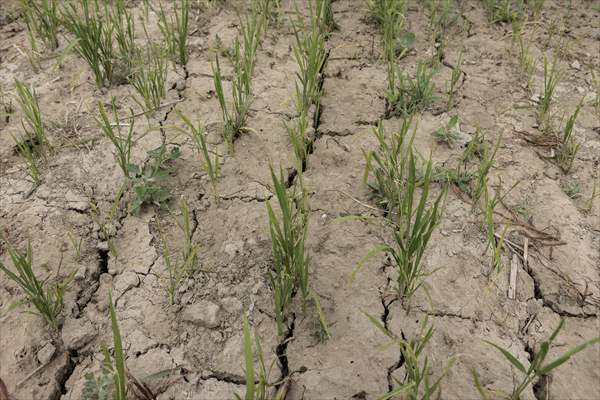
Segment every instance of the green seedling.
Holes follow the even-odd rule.
[[[58,36],[58,31],[61,23],[59,15],[58,0],[22,0],[22,6],[23,14],[28,31],[32,38],[35,36],[41,38],[45,45],[49,50],[53,50],[57,49],[59,45]]]
[[[594,338],[570,349],[561,355],[550,361],[546,359],[550,349],[553,345],[558,334],[564,325],[565,321],[561,319],[560,323],[551,335],[548,340],[542,342],[537,353],[534,356],[530,364],[527,368],[512,354],[507,350],[489,341],[485,342],[496,349],[508,360],[512,367],[516,368],[523,376],[522,381],[516,381],[511,393],[493,393],[493,397],[488,389],[484,388],[480,381],[478,372],[475,370],[472,371],[476,387],[483,399],[500,398],[514,400],[519,400],[526,389],[536,381],[546,376],[569,360],[573,356],[591,346],[600,343],[600,336]]]
[[[251,91],[251,83],[255,65],[256,54],[262,29],[261,20],[256,14],[252,14],[242,25],[243,44],[236,38],[234,44],[231,60],[233,64],[233,79],[231,87],[233,101],[231,109],[227,106],[222,84],[222,78],[219,57],[215,58],[217,62],[212,64],[214,86],[221,110],[223,123],[223,137],[231,154],[234,150],[233,142],[246,127],[246,122],[252,98]]]
[[[499,273],[502,268],[501,253],[504,243],[505,237],[508,231],[509,226],[506,224],[499,238],[496,235],[494,216],[495,208],[500,200],[496,197],[490,199],[487,189],[485,191],[485,218],[487,241],[486,252],[488,249],[492,249],[491,266],[491,270],[495,273]]]
[[[310,142],[306,135],[308,127],[308,118],[305,111],[303,111],[296,120],[294,125],[285,127],[293,147],[296,160],[296,169],[299,173],[303,172],[306,167]]]
[[[588,212],[592,210],[594,201],[596,198],[600,196],[600,193],[598,193],[598,180],[595,180],[593,186],[592,192],[590,197],[586,202],[586,204],[584,210]]]
[[[187,41],[189,24],[189,20],[190,0],[181,0],[178,2],[173,2],[173,15],[168,17],[167,16],[161,2],[158,12],[159,21],[158,25],[168,49],[169,54],[181,65],[186,65],[189,57],[187,45]],[[176,6],[179,2],[179,8]]]
[[[433,133],[435,140],[439,143],[445,143],[448,147],[452,148],[455,143],[461,138],[458,116],[453,116],[445,126],[438,129]]]
[[[29,141],[24,140],[16,138],[15,136],[11,134],[12,138],[15,143],[17,152],[24,160],[26,164],[28,174],[33,181],[36,186],[40,185],[42,182],[42,178],[38,162],[34,155]]]
[[[432,337],[434,332],[433,326],[428,324],[427,318],[424,319],[420,326],[420,331],[417,336],[408,340],[398,337],[387,329],[380,320],[368,314],[365,314],[372,324],[391,340],[391,344],[398,346],[401,356],[404,361],[404,367],[405,371],[404,378],[400,380],[392,376],[397,386],[386,394],[379,398],[379,400],[388,400],[400,395],[409,400],[419,400],[440,399],[442,388],[441,386],[442,380],[452,367],[455,361],[455,356],[449,359],[445,368],[441,375],[433,382],[429,381],[433,372],[428,358],[424,353],[425,348]]]
[[[435,100],[434,91],[435,88],[432,79],[435,71],[430,69],[423,63],[418,63],[415,78],[406,75],[397,69],[399,67],[393,66],[396,71],[394,74],[398,79],[387,93],[387,116],[406,117],[410,116],[417,112],[425,109]]]
[[[123,68],[123,71],[116,71],[119,79],[127,77],[133,66],[133,62],[138,58],[138,49],[135,43],[135,21],[132,15],[127,8],[124,0],[115,0],[113,8],[109,12],[109,20],[113,27],[114,33],[114,38],[117,43],[120,63],[117,67]]]
[[[481,160],[477,168],[475,175],[476,177],[474,186],[471,192],[473,210],[475,210],[479,205],[480,200],[482,196],[488,189],[488,176],[495,162],[495,157],[501,143],[502,135],[499,135],[498,139],[492,149],[486,144],[483,145]]]
[[[480,157],[484,152],[485,145],[484,136],[481,131],[481,130],[478,126],[471,140],[464,149],[460,162],[465,163],[476,157]]]
[[[238,400],[283,400],[285,396],[285,391],[282,386],[272,397],[268,391],[273,385],[269,383],[269,379],[274,363],[268,368],[266,366],[260,340],[256,333],[254,335],[254,346],[256,350],[253,349],[253,342],[249,324],[246,314],[244,312],[243,321],[243,349],[245,360],[245,365],[246,389],[244,398],[236,393],[234,397]],[[258,363],[258,369],[255,371],[254,360],[256,356]]]
[[[108,249],[113,257],[117,259],[118,255],[112,239],[116,231],[113,222],[116,216],[119,206],[120,201],[124,194],[127,185],[122,185],[116,195],[111,208],[107,214],[101,217],[100,212],[96,204],[92,202],[90,204],[90,208],[89,215],[91,220],[99,227],[100,233],[99,237],[103,240],[106,240],[108,245]]]
[[[595,94],[593,100],[592,99],[592,104],[599,118],[600,118],[600,80],[592,69],[591,73],[593,86],[595,89]]]
[[[412,144],[414,134],[403,151],[402,149],[408,127],[404,127],[398,134],[392,134],[389,144],[385,139],[382,127],[374,131],[380,143],[379,155],[373,152],[369,153],[365,175],[368,176],[372,168],[376,179],[376,183],[372,186],[377,190],[377,195],[383,198],[394,233],[394,245],[381,244],[373,248],[359,263],[353,272],[353,276],[360,270],[366,260],[379,253],[386,253],[392,258],[397,270],[397,289],[399,297],[409,303],[412,296],[423,284],[426,277],[432,273],[424,270],[421,261],[432,233],[440,221],[447,187],[443,188],[437,196],[430,196],[432,176],[432,165],[431,158],[427,161],[424,174],[421,179],[417,179],[417,165]],[[371,160],[375,160],[376,165],[373,169]],[[411,122],[405,121],[405,126]]]
[[[426,4],[429,10],[430,26],[433,32],[434,42],[441,42],[448,28],[458,21],[458,14],[453,0],[428,0]]]
[[[216,202],[218,199],[218,188],[217,186],[220,175],[220,162],[218,153],[215,151],[213,160],[211,159],[210,152],[208,148],[205,131],[201,123],[199,122],[197,127],[192,123],[190,119],[177,110],[177,114],[189,130],[184,131],[184,133],[190,136],[196,146],[198,152],[203,159],[202,166],[207,175],[209,176]]]
[[[15,272],[0,262],[0,271],[4,272],[11,281],[18,285],[25,294],[28,302],[32,304],[36,311],[30,312],[42,316],[45,320],[53,329],[58,330],[59,326],[58,318],[63,306],[64,295],[73,280],[74,273],[62,281],[51,286],[48,282],[48,278],[42,280],[37,277],[33,270],[33,257],[31,245],[29,242],[24,255],[7,243],[7,250],[13,265]]]
[[[82,250],[83,237],[76,238],[71,232],[68,232],[67,235],[72,247],[75,254],[76,259],[80,259],[81,258]]]
[[[279,19],[279,15],[281,4],[281,0],[252,0],[252,8],[256,13],[264,18],[264,23],[265,29],[269,22],[276,24]]]
[[[558,65],[558,60],[556,59],[549,65],[547,57],[544,57],[544,87],[538,111],[538,121],[542,126],[542,130],[547,131],[551,131],[551,120],[550,113],[556,87],[562,78],[562,71]]]
[[[563,131],[562,137],[560,139],[559,145],[556,156],[556,161],[564,173],[568,173],[572,168],[576,156],[580,148],[580,144],[575,140],[573,129],[580,110],[583,105],[583,100],[577,106],[575,111],[568,119]]]
[[[109,13],[109,4],[105,2],[102,10],[97,0],[82,0],[80,3],[83,10],[83,15],[80,15],[78,8],[74,2],[68,2],[62,9],[62,18],[64,26],[69,32],[75,36],[77,43],[74,50],[87,62],[95,76],[96,83],[98,87],[109,86],[113,81],[113,65],[116,58],[115,52],[113,48],[113,41],[114,25],[107,20]]]
[[[488,16],[488,20],[492,23],[510,23],[515,20],[521,19],[524,17],[525,13],[522,0],[482,0],[483,4]]]
[[[26,137],[32,146],[38,146],[41,154],[44,154],[43,149],[45,147],[51,147],[46,134],[38,101],[35,91],[30,89],[19,80],[15,80],[15,86],[18,96],[17,101],[20,106],[23,117],[21,124]]]
[[[433,177],[433,181],[445,184],[449,184],[457,186],[461,191],[467,194],[471,194],[471,184],[476,175],[462,168],[448,168],[438,167],[434,169]]]
[[[167,150],[167,146],[163,144],[155,149],[148,151],[149,162],[141,167],[135,164],[129,164],[129,173],[133,184],[134,198],[130,205],[130,212],[134,215],[139,215],[143,205],[147,204],[151,204],[163,209],[168,208],[168,203],[171,198],[171,193],[164,185],[164,183],[173,171],[173,167],[168,165],[174,160],[180,157],[181,153],[179,147],[174,146]]]
[[[563,191],[569,198],[574,199],[581,197],[582,192],[582,188],[580,182],[574,179],[572,180],[568,180],[564,182],[561,184],[561,188]]]
[[[167,294],[170,304],[175,304],[175,297],[179,288],[184,280],[188,277],[192,275],[196,268],[197,258],[197,248],[192,241],[192,232],[189,206],[183,198],[180,203],[180,208],[182,216],[180,221],[178,221],[178,225],[182,233],[184,241],[183,248],[173,261],[169,247],[164,238],[162,238],[164,250],[163,256],[168,274],[167,287],[166,286]]]
[[[153,115],[155,111],[159,108],[162,100],[166,95],[167,61],[166,53],[160,48],[152,45],[144,58],[140,60],[140,66],[134,69],[129,81],[142,100],[135,98],[135,100],[148,115]]]
[[[411,120],[403,120],[402,126],[398,132],[392,134],[389,140],[387,141],[383,124],[380,122],[373,132],[378,142],[379,146],[377,151],[362,151],[366,161],[366,166],[363,180],[368,186],[378,206],[386,211],[388,215],[395,212],[399,205],[404,189],[399,183],[403,180],[407,173],[408,152],[413,143],[416,129],[411,136],[407,139],[408,131],[410,127]],[[371,173],[374,175],[372,181],[368,180]]]
[[[284,183],[283,173],[281,171],[279,179],[271,167],[271,174],[276,197],[280,211],[280,217],[277,216],[270,202],[266,202],[272,243],[273,268],[268,274],[273,288],[274,296],[275,314],[279,337],[284,334],[284,324],[294,294],[299,290],[302,296],[304,306],[309,298],[310,292],[308,281],[309,277],[309,265],[310,261],[305,250],[305,241],[307,233],[308,219],[308,214],[304,207],[305,195],[304,190],[298,199],[295,192],[287,193]]]
[[[522,78],[526,83],[528,90],[531,90],[533,86],[533,75],[536,69],[536,62],[534,58],[531,54],[530,45],[525,45],[522,37],[519,37],[518,40],[519,51],[518,55],[519,63],[519,68],[520,74]]]
[[[133,138],[133,132],[135,119],[131,117],[128,126],[127,136],[122,136],[121,129],[122,126],[117,115],[115,100],[113,97],[112,101],[113,117],[115,121],[114,124],[110,122],[108,115],[102,102],[98,102],[98,106],[100,115],[100,119],[96,118],[97,123],[101,128],[104,135],[114,146],[116,151],[115,155],[117,162],[123,173],[126,180],[128,180],[130,176],[131,158],[131,152],[134,143]],[[132,116],[134,111],[130,111]],[[117,130],[113,129],[116,125]]]
[[[97,379],[92,373],[86,373],[83,392],[82,399],[87,400],[109,400],[109,394],[112,393],[111,400],[127,400],[127,372],[122,340],[118,324],[117,316],[115,311],[111,291],[108,292],[109,309],[113,339],[113,354],[112,356],[106,344],[102,342],[101,349],[104,358],[100,375]]]
[[[544,6],[545,2],[545,0],[527,0],[526,4],[529,9],[533,15],[534,19],[538,19]]]
[[[324,7],[329,0],[316,0],[309,3],[310,19],[308,29],[302,29],[306,24],[299,15],[294,25],[295,43],[293,47],[293,52],[294,58],[299,68],[297,75],[296,88],[296,107],[298,114],[307,113],[310,106],[314,104],[319,108],[322,91],[322,72],[325,67],[327,59],[327,53],[325,49],[326,32],[325,13]],[[297,9],[296,14],[300,15]]]
[[[462,66],[462,51],[459,55],[457,63],[452,70],[451,78],[449,83],[448,92],[447,110],[450,110],[454,105],[454,98],[459,80],[462,73],[463,73],[461,68]]]

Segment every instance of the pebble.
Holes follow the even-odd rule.
[[[51,361],[56,351],[56,347],[52,344],[48,343],[40,349],[37,354],[38,361],[43,365],[44,365]]]
[[[571,63],[571,67],[576,70],[580,70],[581,69],[581,65],[579,61],[578,60],[575,60]]]
[[[182,314],[183,320],[206,328],[215,328],[220,324],[221,318],[220,306],[207,300],[201,300],[185,308]]]

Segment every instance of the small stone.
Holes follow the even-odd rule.
[[[48,343],[40,349],[37,354],[38,361],[39,361],[41,365],[45,365],[51,361],[56,351],[56,350],[55,346],[50,343]]]
[[[243,305],[242,304],[237,298],[233,297],[226,297],[221,300],[221,304],[224,309],[229,313],[235,315],[241,313],[243,309]]]
[[[93,340],[96,334],[96,332],[92,324],[89,320],[67,318],[63,326],[61,333],[62,339],[65,346],[68,350],[77,350],[82,348]]]
[[[117,274],[117,270],[116,269],[111,267],[111,268],[108,269],[108,273],[112,276],[115,276]]]
[[[449,232],[444,230],[442,230],[440,231],[441,235],[442,235],[446,237],[450,236],[449,235]]]
[[[572,68],[576,70],[580,70],[581,69],[581,65],[579,61],[578,60],[574,60],[570,65]]]
[[[327,214],[323,213],[321,216],[321,217],[324,221],[327,217]]]
[[[585,93],[585,89],[583,87],[577,86],[575,88],[579,94],[583,94]]]
[[[102,251],[109,251],[109,248],[108,241],[102,241],[97,243],[96,249]]]
[[[216,328],[220,323],[221,314],[219,305],[205,300],[201,300],[189,306],[184,309],[182,317],[185,322],[189,322],[207,328]]]
[[[86,273],[86,268],[87,267],[83,266],[79,268],[78,269],[74,277],[75,280],[77,281],[81,281],[85,279]]]

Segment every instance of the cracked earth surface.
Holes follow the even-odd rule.
[[[510,207],[525,207],[528,223],[559,237],[565,244],[546,248],[531,240],[528,266],[519,268],[516,299],[507,298],[510,250],[503,253],[504,271],[490,281],[485,229],[464,198],[450,191],[442,220],[426,251],[425,268],[434,272],[407,308],[393,297],[394,270],[384,256],[371,258],[353,281],[350,272],[373,246],[391,235],[378,224],[385,217],[373,207],[362,178],[365,165],[362,151],[377,147],[371,131],[385,112],[386,69],[381,60],[380,31],[370,23],[362,0],[335,0],[332,5],[337,28],[327,40],[329,59],[322,76],[322,109],[312,119],[312,140],[304,171],[311,209],[307,246],[311,261],[311,280],[330,326],[331,339],[319,341],[317,320],[298,309],[289,320],[284,337],[278,337],[272,310],[272,291],[266,274],[272,263],[266,203],[273,196],[269,164],[287,171],[289,185],[296,184],[293,150],[283,125],[294,118],[293,94],[296,66],[290,49],[295,37],[287,18],[269,28],[258,52],[248,133],[235,140],[235,154],[222,159],[218,203],[212,195],[210,181],[200,170],[200,159],[191,142],[171,128],[181,125],[175,111],[205,121],[212,147],[226,154],[219,133],[220,110],[213,89],[210,48],[217,33],[227,46],[239,31],[237,12],[244,12],[244,1],[232,2],[211,11],[193,9],[189,40],[190,58],[187,65],[169,67],[167,104],[151,120],[136,119],[136,134],[159,126],[136,144],[133,160],[143,162],[147,151],[163,143],[178,145],[183,152],[168,183],[174,198],[186,197],[192,213],[193,241],[199,246],[200,270],[181,287],[177,304],[169,306],[164,289],[165,262],[162,255],[161,234],[176,247],[182,245],[174,214],[148,207],[138,216],[129,215],[122,201],[110,226],[116,257],[108,249],[105,237],[89,215],[93,204],[103,218],[111,208],[122,178],[109,144],[94,121],[98,104],[116,96],[120,111],[138,107],[130,97],[134,90],[126,84],[98,91],[86,63],[70,54],[59,68],[49,59],[36,74],[19,48],[26,42],[24,22],[10,17],[11,7],[0,8],[0,85],[10,95],[15,77],[36,88],[54,152],[43,167],[44,183],[34,190],[9,136],[20,132],[20,114],[0,122],[0,231],[18,247],[31,240],[36,268],[43,276],[75,273],[74,283],[66,298],[61,331],[51,335],[40,318],[14,311],[0,315],[0,375],[15,399],[68,400],[81,398],[85,373],[101,369],[100,343],[111,343],[107,294],[112,289],[130,372],[140,378],[170,370],[169,380],[148,381],[159,399],[229,399],[244,390],[241,314],[247,309],[252,327],[261,339],[267,364],[274,364],[273,379],[289,378],[287,399],[377,399],[403,376],[403,360],[397,348],[386,346],[387,338],[370,323],[364,313],[379,317],[383,325],[400,338],[415,335],[424,317],[436,328],[427,352],[435,374],[440,375],[449,357],[459,356],[443,381],[443,399],[478,399],[470,369],[477,369],[486,388],[507,390],[518,375],[501,356],[482,341],[487,339],[512,351],[525,365],[563,316],[567,323],[551,356],[598,334],[600,294],[600,209],[597,197],[590,211],[582,210],[599,178],[600,121],[591,106],[583,106],[575,129],[582,146],[571,174],[583,187],[581,198],[571,199],[561,189],[563,173],[521,137],[520,131],[535,132],[535,113],[528,100],[510,55],[510,26],[490,26],[479,1],[459,1],[462,23],[452,33],[444,58],[454,64],[462,50],[465,76],[457,95],[457,106],[449,112],[434,107],[421,113],[414,146],[423,154],[431,152],[436,165],[454,164],[463,150],[436,144],[431,133],[458,113],[464,133],[471,134],[480,126],[491,142],[504,135],[490,182],[508,187],[521,182],[504,200]],[[563,17],[571,47],[562,62],[567,73],[556,90],[561,112],[574,109],[581,96],[592,92],[589,69],[600,70],[600,11],[591,1],[573,0],[571,9],[560,1],[547,0],[541,21]],[[526,399],[596,399],[600,390],[600,346],[578,355],[522,396]],[[433,52],[426,9],[412,1],[407,14],[411,30],[416,34],[415,48],[400,64],[409,71]],[[18,287],[0,275],[0,307],[4,310],[21,295]],[[548,41],[548,27],[542,27],[530,37],[538,56]],[[441,65],[434,79],[440,94],[450,78],[451,69]],[[519,248],[528,233],[513,225],[507,238]],[[68,233],[82,238],[82,254],[77,258],[69,245]],[[47,365],[42,365],[40,353],[51,344],[55,351]],[[401,120],[385,120],[387,130],[400,128]],[[282,14],[290,15],[294,3],[283,0]],[[533,82],[539,88],[544,79],[539,66]],[[339,221],[344,216],[370,217],[365,220]],[[0,247],[0,258],[6,262],[7,254]],[[138,16],[141,5],[131,8]],[[225,77],[231,72],[223,62]]]

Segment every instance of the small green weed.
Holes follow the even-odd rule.
[[[15,143],[17,152],[24,160],[26,164],[28,174],[33,181],[36,186],[40,185],[43,181],[39,168],[39,164],[37,160],[34,155],[30,141],[16,138],[15,136],[11,134],[12,138]]]
[[[129,173],[133,183],[134,197],[130,205],[130,212],[134,215],[138,215],[141,209],[144,204],[152,204],[162,209],[167,208],[168,202],[171,198],[171,193],[163,184],[173,170],[169,163],[174,160],[180,157],[181,153],[179,147],[172,146],[170,150],[163,144],[155,149],[148,151],[149,161],[146,165],[141,167],[135,164],[129,164]]]
[[[564,181],[561,185],[561,188],[563,191],[569,198],[574,199],[581,197],[582,191],[583,191],[580,182],[574,179]]]
[[[499,135],[495,145],[491,148],[486,144],[483,145],[483,152],[475,174],[476,178],[471,194],[473,205],[473,209],[476,209],[479,205],[480,200],[483,194],[487,191],[488,179],[489,173],[495,162],[495,157],[501,143],[502,135]],[[485,210],[485,206],[481,208]]]
[[[438,129],[433,133],[435,140],[439,143],[445,143],[448,147],[452,148],[455,143],[461,138],[458,116],[453,116],[445,126]]]

